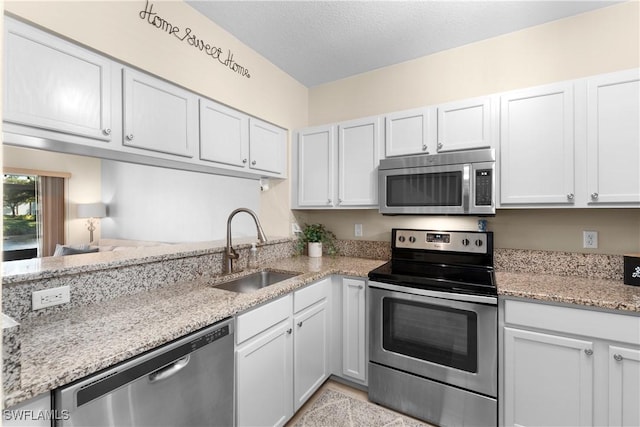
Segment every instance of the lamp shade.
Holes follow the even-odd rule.
[[[77,204],[77,218],[99,218],[106,217],[106,205],[102,203],[91,203],[87,204]]]

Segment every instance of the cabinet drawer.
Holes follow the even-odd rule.
[[[256,335],[289,318],[291,311],[291,294],[242,314],[237,317],[236,324],[236,339],[238,344]]]
[[[505,323],[512,325],[518,325],[598,338],[640,345],[640,316],[603,312],[586,309],[574,308],[512,300],[505,300]]]
[[[296,313],[328,297],[330,289],[331,277],[322,280],[295,292],[294,297],[294,312]]]

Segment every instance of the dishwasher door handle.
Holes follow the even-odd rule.
[[[186,355],[186,356],[179,359],[173,363],[149,374],[148,377],[150,383],[154,383],[163,380],[172,376],[187,366],[190,360],[190,355]]]

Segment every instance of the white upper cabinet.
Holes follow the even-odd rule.
[[[111,62],[107,59],[77,46],[9,18],[5,18],[4,93],[3,120],[7,122],[105,141],[110,141],[112,136],[111,126]]]
[[[207,99],[200,98],[200,160],[215,162],[240,168],[244,168],[248,162],[248,147],[249,133],[248,116],[240,112]]]
[[[378,201],[377,169],[379,164],[379,127],[380,119],[376,117],[342,123],[338,127],[338,182],[339,186],[338,195],[338,206],[362,206],[377,205]]]
[[[198,130],[197,121],[197,99],[194,94],[149,75],[125,68],[123,72],[123,98],[124,105],[123,146],[132,147],[186,157],[193,157],[197,141]]]
[[[434,114],[433,110],[426,108],[396,112],[385,115],[385,156],[389,157],[414,154],[433,154],[435,150],[434,138],[431,137],[435,129]]]
[[[574,182],[574,103],[572,83],[564,83],[510,92],[501,96],[500,167],[501,184],[500,201],[502,205],[523,204],[572,205],[575,197]]]
[[[437,106],[437,152],[443,152],[487,148],[492,148],[492,126],[494,122],[492,118],[491,98],[485,97],[445,104]]]
[[[587,79],[587,202],[594,205],[640,204],[640,73],[638,69],[595,77]]]
[[[286,175],[286,132],[285,130],[258,119],[249,118],[249,167],[254,170],[279,175]]]
[[[293,206],[306,207],[321,207],[328,208],[333,206],[334,164],[335,136],[335,126],[330,125],[305,129],[298,132],[297,151],[297,183],[297,200],[294,200]]]

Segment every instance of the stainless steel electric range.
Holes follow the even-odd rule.
[[[392,257],[390,261],[369,273],[370,303],[369,307],[370,331],[369,400],[440,426],[497,425],[497,292],[493,267],[493,233],[487,232],[392,229]]]

